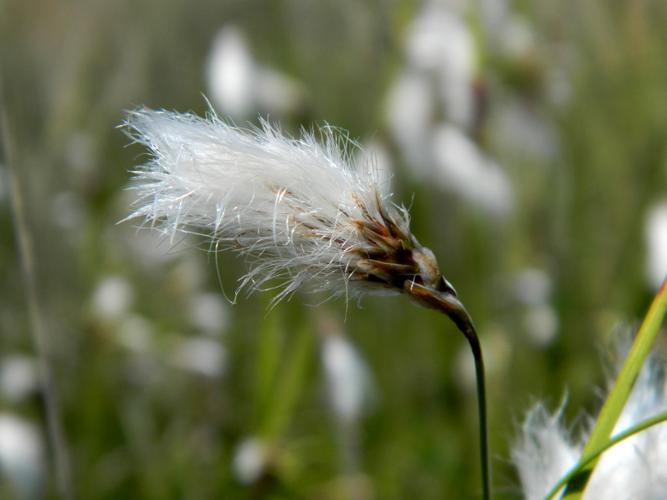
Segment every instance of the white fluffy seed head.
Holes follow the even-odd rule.
[[[330,334],[325,336],[322,345],[322,359],[328,386],[330,402],[336,416],[343,422],[347,423],[356,421],[361,415],[365,405],[368,401],[371,390],[370,374],[364,361],[351,342],[342,335]]]
[[[530,500],[542,499],[548,491],[577,461],[581,450],[571,439],[568,432],[564,427],[561,421],[561,411],[550,414],[542,404],[536,404],[527,414],[522,424],[520,437],[512,449],[512,459],[517,469],[522,487],[524,498]]]
[[[150,225],[156,225],[173,237],[177,232],[205,234],[211,237],[212,248],[234,249],[250,259],[250,272],[242,279],[241,286],[259,290],[277,279],[282,290],[275,300],[283,298],[301,286],[347,294],[365,290],[404,290],[406,282],[440,284],[436,261],[425,267],[414,260],[413,255],[432,254],[421,246],[410,232],[408,211],[392,204],[372,162],[354,163],[349,146],[356,146],[346,135],[328,126],[311,133],[304,132],[300,138],[291,138],[264,120],[259,128],[243,129],[228,124],[212,113],[206,118],[173,112],[139,109],[128,114],[125,131],[133,140],[149,148],[151,159],[135,171],[134,187],[139,195],[136,209],[128,218],[142,218]],[[424,268],[434,275],[422,276]]]
[[[667,424],[663,423],[654,426],[617,444],[603,454],[585,491],[584,500],[622,500],[627,499],[656,500],[664,498],[667,490]],[[539,404],[530,410],[522,426],[521,436],[512,448],[512,459],[518,471],[525,500],[542,499],[550,489],[580,458],[583,450],[583,442],[572,437],[562,421],[560,409],[552,415]],[[652,416],[667,409],[667,385],[664,375],[667,369],[666,361],[653,357],[643,367],[614,430],[616,435]]]

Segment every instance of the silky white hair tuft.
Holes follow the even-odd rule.
[[[207,117],[142,108],[128,113],[124,130],[134,141],[147,147],[151,156],[149,161],[135,170],[133,187],[138,193],[136,208],[128,219],[140,218],[174,237],[177,232],[203,234],[211,238],[212,248],[232,249],[246,255],[250,262],[250,271],[243,277],[239,288],[266,289],[269,283],[282,289],[274,300],[284,298],[303,285],[315,290],[325,290],[341,293],[402,288],[402,281],[418,275],[419,267],[411,257],[410,249],[421,248],[410,232],[408,211],[391,203],[391,195],[373,161],[355,162],[352,152],[359,146],[342,132],[328,125],[293,139],[264,119],[257,128],[240,128],[224,121],[211,111]]]
[[[584,500],[604,499],[611,500],[637,499],[642,500],[658,500],[663,498],[667,489],[667,423],[660,423],[622,441],[609,449],[602,455],[585,491]],[[539,403],[528,412],[521,429],[522,433],[512,449],[512,459],[518,471],[525,500],[541,500],[550,489],[581,457],[584,440],[573,438],[562,422],[561,410],[551,414]],[[665,382],[666,362],[653,356],[643,367],[613,432],[614,436],[652,416],[667,410],[667,386]]]

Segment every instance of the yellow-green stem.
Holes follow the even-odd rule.
[[[667,280],[665,280],[653,301],[643,321],[620,373],[597,419],[594,427],[582,453],[583,457],[589,455],[607,442],[630,394],[633,385],[654,343],[667,308]],[[581,469],[568,483],[563,498],[565,500],[580,500],[583,496],[588,481],[597,463],[597,459],[594,459]]]
[[[589,464],[610,448],[624,440],[655,425],[667,422],[667,410],[645,420],[642,422],[623,431],[589,454],[582,457],[552,488],[545,496],[545,500],[551,500],[569,481],[579,473],[581,469]]]

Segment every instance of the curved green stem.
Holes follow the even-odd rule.
[[[551,489],[545,496],[545,500],[549,500],[555,496],[570,480],[579,474],[581,469],[589,464],[610,448],[622,441],[653,426],[667,421],[667,410],[645,420],[638,424],[629,428],[613,437],[602,446],[587,454],[580,459]]]
[[[483,496],[484,500],[490,500],[490,477],[488,451],[488,446],[486,404],[485,373],[482,352],[478,337],[471,322],[470,321],[468,330],[461,330],[464,334],[469,343],[474,358],[475,366],[477,390],[479,421],[480,449],[481,466],[483,487]]]
[[[490,489],[490,474],[487,423],[485,378],[484,366],[481,346],[472,319],[462,303],[456,296],[451,286],[444,290],[435,290],[413,282],[408,282],[403,290],[423,306],[442,312],[450,318],[467,339],[473,355],[475,365],[479,421],[480,448],[483,500],[490,500],[491,496]]]

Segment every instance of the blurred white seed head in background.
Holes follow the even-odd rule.
[[[256,77],[254,63],[244,35],[237,27],[227,26],[219,31],[214,40],[209,56],[207,68],[208,90],[213,101],[222,112],[234,118],[245,118],[253,111],[254,105],[253,98],[254,88],[254,81]]]
[[[468,201],[487,210],[491,214],[502,216],[508,213],[512,209],[513,203],[512,187],[502,168],[483,154],[472,140],[467,137],[460,129],[451,125],[442,125],[434,132],[433,145],[434,159],[436,163],[436,179],[439,180],[444,189],[449,189],[461,195]]]
[[[296,111],[303,103],[303,89],[296,81],[273,69],[259,64],[255,61],[245,36],[239,28],[228,24],[219,30],[213,42],[208,58],[206,71],[208,91],[216,108],[223,113],[237,120],[250,118],[258,112],[267,113],[271,115],[283,115]]]
[[[493,42],[498,38],[498,33],[504,24],[509,14],[510,8],[508,5],[508,0],[479,0],[479,8],[484,31]]]
[[[493,123],[490,129],[491,139],[497,148],[523,160],[527,159],[534,160],[544,160],[554,158],[558,150],[557,137],[552,125],[525,102],[517,99],[512,99],[497,106],[492,119]],[[532,164],[540,165],[540,162],[531,161]]]
[[[401,150],[413,172],[422,180],[430,175],[430,157],[428,148],[431,127],[435,118],[436,102],[427,75],[414,71],[404,71],[396,78],[389,91],[386,105],[387,120],[390,132]]]
[[[361,416],[364,406],[368,402],[371,387],[369,371],[365,363],[351,342],[342,335],[330,334],[324,336],[322,346],[322,360],[328,386],[328,391],[331,405],[337,417],[344,422],[348,422],[356,420]]]
[[[654,500],[664,498],[664,493],[667,489],[667,424],[663,423],[652,427],[614,446],[603,454],[586,489],[585,500],[620,500],[631,499]],[[559,411],[551,415],[539,403],[528,413],[521,430],[521,435],[512,449],[512,458],[518,471],[526,500],[542,499],[548,490],[580,459],[584,440],[575,439],[564,425]],[[613,433],[615,435],[655,414],[667,410],[667,386],[665,382],[665,361],[652,358],[643,367]]]
[[[257,480],[262,474],[267,466],[269,461],[270,447],[268,443],[257,437],[250,437],[241,442],[235,451],[232,465],[232,469],[238,480],[244,484],[251,484]]]
[[[523,314],[522,319],[523,326],[530,340],[535,344],[542,347],[546,347],[551,344],[557,335],[560,321],[557,314],[553,307],[548,303],[538,305],[529,307]]]
[[[552,281],[549,275],[541,269],[526,267],[517,272],[511,281],[511,294],[521,308],[521,319],[525,331],[530,341],[539,346],[546,347],[555,339],[559,326],[559,318],[551,302]]]
[[[123,252],[127,255],[129,260],[136,264],[144,270],[149,272],[164,271],[166,263],[182,255],[175,251],[170,251],[169,241],[165,241],[158,232],[148,231],[136,231],[136,229],[130,226],[116,228],[116,235],[120,234],[121,239],[120,242]],[[119,205],[122,205],[124,209],[135,200],[135,196],[127,196],[127,192],[123,192],[124,196],[119,201]]]
[[[135,355],[137,363],[163,363],[169,367],[185,371],[191,374],[212,378],[218,378],[225,374],[227,355],[226,350],[218,341],[203,335],[190,336],[185,338],[177,337],[173,341],[161,344],[153,326],[146,318],[137,314],[128,314],[117,325],[114,338],[118,344]]]
[[[207,337],[199,336],[179,340],[171,354],[171,361],[177,367],[189,372],[199,375],[211,378],[217,378],[223,375],[226,367],[226,352],[222,346],[218,342]]]
[[[50,214],[54,223],[63,229],[73,231],[79,231],[83,224],[85,213],[84,203],[80,195],[74,191],[61,191],[52,196],[50,204],[51,210]]]
[[[106,321],[115,321],[121,319],[129,310],[133,302],[134,294],[132,287],[128,280],[121,276],[109,276],[101,281],[93,292],[92,299],[92,311],[95,316]]]
[[[498,40],[498,48],[505,57],[516,59],[524,59],[530,57],[536,50],[536,42],[535,35],[530,24],[522,16],[516,15],[511,15],[506,18],[502,29],[502,33]]]
[[[304,89],[297,81],[274,69],[266,66],[257,66],[257,77],[255,85],[255,94],[256,108],[260,113],[267,114],[271,116],[285,116],[297,111],[304,105]]]
[[[484,155],[469,134],[478,118],[479,108],[475,91],[477,75],[477,56],[474,38],[465,20],[465,6],[456,2],[432,2],[426,3],[407,28],[405,41],[405,66],[389,90],[387,102],[387,120],[390,131],[411,170],[419,181],[438,184],[442,189],[457,192],[466,201],[497,217],[504,217],[511,211],[513,204],[513,192],[509,178],[501,167]]]
[[[154,328],[150,321],[138,314],[128,314],[122,320],[115,331],[115,340],[123,347],[136,354],[151,354],[157,349],[156,345]]]
[[[212,336],[218,336],[222,334],[228,323],[228,311],[224,300],[220,293],[198,293],[190,299],[189,314],[191,323],[202,332]]]
[[[662,283],[667,277],[667,201],[663,201],[650,209],[646,218],[645,232],[647,253],[646,264],[647,277],[650,284],[655,290],[659,289]]]
[[[415,18],[408,29],[405,44],[408,66],[423,71],[431,72],[435,78],[442,103],[448,120],[465,129],[471,126],[474,118],[474,104],[473,85],[476,64],[474,40],[461,14],[455,9],[449,7],[440,2],[429,2]]]
[[[6,356],[0,359],[0,396],[10,402],[18,402],[36,391],[38,387],[37,367],[34,359],[28,356],[15,354],[15,355]]]
[[[192,253],[183,254],[169,248],[169,241],[160,241],[165,244],[163,250],[169,251],[173,255],[182,255],[173,265],[169,267],[169,274],[167,278],[174,293],[180,300],[185,301],[190,300],[193,295],[200,293],[200,290],[205,289],[207,285],[207,274],[208,270],[205,262],[196,255]],[[139,231],[139,234],[147,232],[158,234],[151,231]],[[187,244],[193,244],[189,240]]]
[[[0,413],[0,476],[4,476],[11,484],[20,499],[36,499],[40,498],[46,475],[45,452],[39,430],[31,423],[24,419],[8,413]]]
[[[524,267],[515,274],[512,280],[512,294],[516,300],[523,304],[537,306],[549,301],[553,285],[550,277],[547,273],[540,269],[532,267]]]

